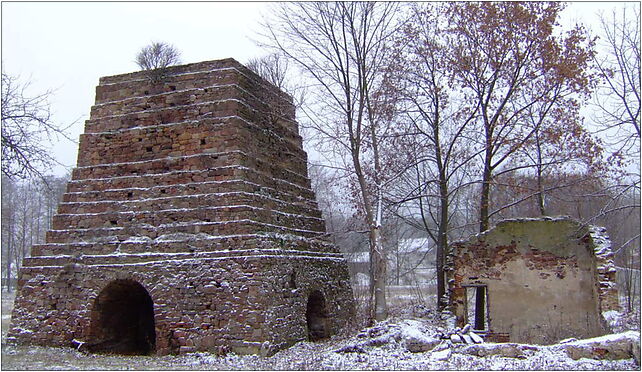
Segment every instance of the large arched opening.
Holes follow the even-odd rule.
[[[88,351],[109,353],[147,355],[155,350],[156,337],[153,306],[153,302],[147,290],[140,284],[133,280],[114,280],[103,289],[95,300],[92,311],[92,319],[90,331],[91,340],[84,346]]]
[[[328,317],[326,309],[325,299],[321,291],[315,290],[308,297],[306,313],[306,317],[309,341],[315,341],[327,338],[330,336],[327,322]]]

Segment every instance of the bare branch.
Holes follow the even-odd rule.
[[[30,83],[19,84],[18,79],[2,72],[2,106],[1,110],[2,120],[2,174],[12,179],[23,179],[32,178],[45,179],[45,172],[58,162],[51,153],[48,144],[53,138],[63,137],[69,139],[66,131],[69,127],[64,127],[53,122],[48,100],[53,92],[49,91],[33,96],[28,96],[26,91]]]

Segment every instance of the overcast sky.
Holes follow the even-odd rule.
[[[2,2],[2,63],[3,72],[31,81],[32,93],[40,93],[49,89],[54,90],[50,100],[54,121],[63,124],[77,122],[69,129],[70,137],[76,140],[82,132],[95,98],[95,88],[100,77],[131,72],[138,69],[133,61],[137,52],[152,41],[163,41],[175,45],[182,53],[182,62],[189,63],[232,57],[242,63],[266,53],[252,41],[260,29],[259,23],[271,4],[262,2],[159,3],[35,2]],[[601,10],[608,12],[622,3],[608,2],[574,2],[561,14],[564,24],[579,22],[598,30],[596,13]],[[54,146],[54,153],[59,161],[69,167],[76,165],[77,144],[63,139]],[[62,166],[54,170],[59,175],[66,171]]]

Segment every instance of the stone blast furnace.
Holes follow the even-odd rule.
[[[201,351],[272,354],[301,340],[326,338],[350,322],[354,315],[354,303],[346,261],[329,239],[307,175],[307,162],[290,97],[232,59],[169,67],[162,75],[140,72],[101,78],[96,91],[96,101],[80,138],[78,161],[44,244],[34,245],[31,257],[24,260],[8,338],[9,342],[68,346],[74,344],[86,350],[130,354],[162,354]]]

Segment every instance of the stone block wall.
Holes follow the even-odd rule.
[[[612,255],[606,234],[602,229],[584,226],[569,218],[559,218],[521,219],[501,221],[497,226],[466,241],[453,244],[450,259],[449,283],[450,305],[460,327],[468,323],[474,324],[473,314],[482,314],[484,327],[478,332],[487,334],[490,340],[496,338],[515,342],[549,344],[571,337],[586,338],[606,334],[608,330],[602,312],[618,309]],[[482,304],[480,308],[472,310],[476,303]],[[472,299],[476,291],[480,297]]]
[[[83,343],[88,350],[134,353],[171,353],[204,351],[270,354],[314,334],[329,336],[348,323],[355,312],[346,261],[329,240],[307,176],[306,158],[290,98],[232,59],[169,67],[162,82],[154,82],[143,72],[101,78],[91,115],[80,138],[78,162],[44,244],[33,246],[32,256],[24,261],[8,340],[56,346]]]
[[[307,339],[306,306],[310,293],[317,290],[325,295],[329,333],[336,333],[353,314],[352,300],[347,270],[340,254],[326,255],[321,258],[313,254],[302,254],[298,251],[281,250],[280,252],[242,252],[232,255],[175,256],[171,259],[132,260],[127,257],[99,264],[70,263],[62,267],[28,267],[23,270],[20,306],[16,306],[13,316],[22,321],[15,322],[11,334],[18,341],[49,345],[70,346],[73,340],[92,342],[95,330],[92,326],[92,318],[97,310],[96,299],[107,284],[120,280],[132,280],[146,289],[153,302],[156,339],[155,348],[160,354],[199,351],[253,353],[271,354],[298,341]]]

